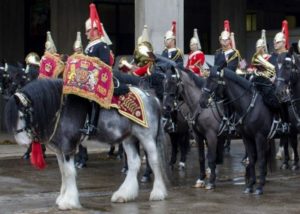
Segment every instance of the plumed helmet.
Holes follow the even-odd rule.
[[[221,32],[220,39],[225,40],[230,39],[230,24],[228,20],[225,20],[224,23],[224,31]]]
[[[172,24],[171,30],[167,31],[164,38],[165,40],[172,39],[176,39],[176,21],[173,21]]]
[[[199,38],[197,29],[195,27],[193,34],[193,36],[190,41],[190,45],[196,44],[197,45],[197,49],[201,50],[201,44]]]
[[[57,50],[51,35],[51,33],[49,30],[47,33],[47,40],[45,44],[45,51],[52,53],[52,54],[57,53]]]
[[[288,50],[289,46],[289,36],[288,27],[288,23],[285,19],[282,23],[282,28],[281,32],[277,33],[274,38],[274,41],[275,43],[280,42],[285,42],[285,46]]]
[[[146,41],[145,41],[141,43],[140,43],[136,48],[133,55],[134,55],[134,59],[138,66],[143,66],[147,64],[148,62],[152,61],[153,52],[153,48],[151,43]]]
[[[101,24],[103,32],[103,35],[101,39],[102,39],[102,41],[108,45],[112,45],[112,43],[107,33],[106,32],[105,28],[104,27],[102,22]]]
[[[89,7],[90,7],[90,15],[89,19],[85,22],[86,31],[90,30],[90,35],[93,35],[94,31],[96,31],[98,32],[100,36],[102,36],[104,35],[103,30],[102,28],[100,19],[96,8],[95,4],[91,3]]]
[[[73,45],[74,52],[82,53],[83,51],[82,41],[81,36],[81,32],[77,32],[76,41],[74,43],[74,47]]]
[[[260,38],[260,39],[257,40],[256,44],[256,48],[263,47],[265,47],[266,46],[264,40]]]
[[[27,65],[31,65],[40,66],[40,58],[37,53],[33,52],[31,52],[26,56],[25,61]]]
[[[261,33],[261,38],[257,40],[256,44],[256,48],[263,47],[264,47],[266,53],[268,53],[267,45],[266,36],[266,31],[264,28]]]

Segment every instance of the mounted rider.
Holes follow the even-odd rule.
[[[221,48],[217,50],[215,54],[214,65],[226,67],[230,69],[231,70],[236,71],[239,65],[240,60],[241,62],[241,57],[239,52],[236,48],[234,36],[234,33],[230,31],[230,24],[228,20],[224,20],[224,31],[222,31],[220,37],[219,35],[219,40],[221,47]]]
[[[85,23],[86,35],[89,42],[87,46],[84,51],[86,55],[99,58],[102,61],[108,65],[111,65],[111,52],[106,40],[102,37],[104,37],[104,31],[101,24],[100,18],[99,18],[95,4],[91,3],[93,4],[90,4],[90,17]],[[89,120],[85,128],[81,130],[85,135],[89,135],[95,132],[97,124],[97,122],[99,114],[99,106],[96,102],[92,102],[92,110],[90,114],[89,115]]]
[[[130,73],[136,76],[143,77],[149,75],[153,74],[152,73],[154,62],[153,47],[149,40],[148,29],[147,25],[144,25],[144,28],[142,34],[138,39],[136,47],[133,54],[133,61],[134,62],[130,63],[125,59],[123,57],[120,61],[119,65],[119,69],[125,72]]]
[[[203,52],[201,50],[201,44],[198,35],[197,29],[194,29],[194,33],[193,36],[190,41],[190,48],[191,52],[189,54],[187,63],[186,68],[192,71],[196,74],[200,76],[203,76],[203,70],[204,72],[203,65],[205,61],[205,56]]]
[[[171,30],[167,31],[164,38],[165,49],[163,51],[161,55],[163,55],[162,56],[174,61],[179,67],[183,68],[183,55],[182,51],[178,48],[176,46],[176,22],[174,21],[173,20]]]

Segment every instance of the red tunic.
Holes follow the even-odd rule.
[[[205,56],[203,52],[198,50],[194,52],[190,52],[187,63],[186,68],[192,71],[200,76],[202,76],[202,72],[200,68],[201,68],[205,61]]]
[[[132,72],[134,75],[142,77],[148,74],[149,75],[150,75],[149,71],[150,63],[146,64],[145,66],[141,67],[140,67],[136,69]]]

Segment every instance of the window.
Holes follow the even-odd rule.
[[[246,31],[256,31],[257,29],[257,18],[256,14],[252,13],[251,14],[247,14],[246,17]]]

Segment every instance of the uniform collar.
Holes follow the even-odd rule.
[[[223,52],[225,53],[223,54],[227,55],[235,51],[233,49],[229,49]]]
[[[197,54],[202,53],[202,51],[198,50],[195,51],[190,53],[189,57],[192,57]]]
[[[89,42],[89,43],[85,49],[85,51],[86,53],[88,49],[93,46],[97,44],[102,42],[101,38],[100,38],[98,39],[97,39],[93,41]]]
[[[178,50],[175,48],[166,49],[169,51],[167,52],[172,52]]]

